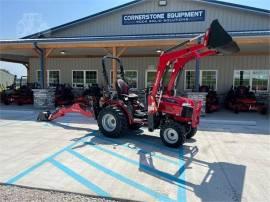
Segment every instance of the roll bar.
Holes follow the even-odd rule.
[[[105,81],[107,86],[110,86],[109,81],[109,80],[106,68],[106,63],[105,65],[106,60],[110,59],[112,60],[116,60],[118,62],[120,69],[120,73],[121,79],[125,80],[124,75],[124,70],[122,62],[119,58],[111,56],[107,56],[109,55],[105,56],[102,59],[102,63],[103,73],[104,79]]]

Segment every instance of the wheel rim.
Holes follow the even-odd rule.
[[[171,144],[175,144],[178,140],[179,139],[179,135],[178,135],[177,131],[172,128],[168,128],[166,129],[165,129],[164,133],[164,137],[165,141]]]
[[[113,132],[111,131],[115,130],[116,126],[116,121],[115,117],[111,114],[107,114],[103,116],[102,119],[102,125],[105,130],[109,132]]]

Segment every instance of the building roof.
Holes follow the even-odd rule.
[[[0,44],[21,43],[32,43],[36,42],[43,43],[66,42],[70,42],[97,41],[121,40],[137,40],[158,39],[173,39],[177,38],[181,39],[190,38],[194,37],[200,34],[202,34],[202,32],[195,32],[191,33],[179,33],[157,34],[150,34],[128,35],[122,35],[100,36],[92,36],[70,37],[48,38],[19,39],[15,40],[0,40]],[[244,30],[246,31],[228,31],[229,34],[234,37],[243,37],[266,36],[270,36],[270,30],[252,30],[248,31]]]
[[[262,13],[269,15],[270,14],[270,10],[258,8],[248,6],[232,3],[220,1],[214,0],[198,0],[201,1],[213,4],[229,7],[241,9],[255,12]]]
[[[0,68],[0,71],[3,72],[7,73],[7,74],[15,76],[12,74],[7,70],[3,68]]]
[[[86,21],[100,16],[110,14],[108,13],[114,12],[120,9],[131,6],[144,1],[145,0],[135,0],[128,3],[115,7],[112,8],[86,17],[60,25],[40,32],[23,37],[22,39],[29,39],[33,38],[38,37],[47,33],[62,29]],[[223,2],[224,1],[208,0],[198,0],[196,1],[212,4],[218,5],[222,6],[235,8],[245,10],[269,15],[270,14],[270,10],[263,9],[246,6],[233,3]]]

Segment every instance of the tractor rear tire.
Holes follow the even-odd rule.
[[[183,145],[185,143],[186,139],[186,127],[183,125],[179,123],[173,121],[169,121],[161,125],[160,136],[162,141],[166,146],[176,148]]]
[[[190,128],[190,130],[186,135],[186,139],[191,139],[194,135],[195,137],[195,135],[197,132],[197,128]]]
[[[127,128],[127,122],[126,117],[122,110],[116,107],[113,107],[109,106],[107,107],[102,109],[99,114],[97,120],[99,128],[99,129],[103,135],[104,135],[111,138],[117,138],[123,135],[123,133]]]

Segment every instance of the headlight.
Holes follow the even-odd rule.
[[[191,107],[190,103],[184,103],[183,102],[182,107]]]

